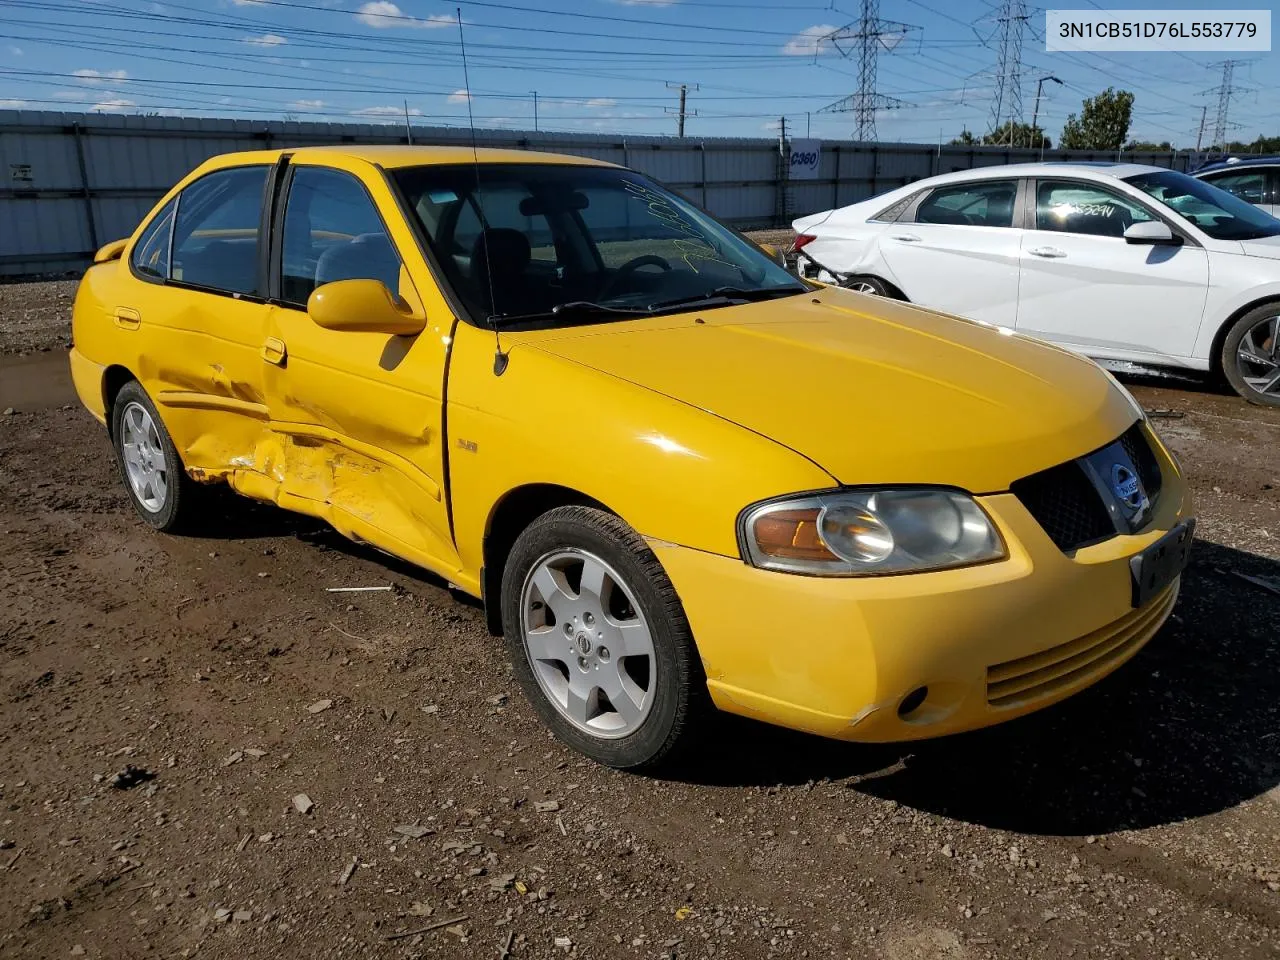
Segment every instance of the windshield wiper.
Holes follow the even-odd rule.
[[[806,292],[807,288],[799,285],[789,285],[780,287],[750,289],[733,286],[722,286],[708,292],[658,302],[650,304],[648,310],[652,312],[685,306],[725,306],[745,302],[757,302],[783,296]]]
[[[490,325],[498,325],[546,319],[570,319],[595,316],[646,316],[650,314],[650,310],[646,308],[635,308],[619,307],[588,301],[571,301],[557,305],[549,310],[520,314],[504,314],[489,317]]]

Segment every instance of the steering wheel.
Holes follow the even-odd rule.
[[[600,299],[607,299],[614,291],[621,281],[639,269],[648,266],[654,266],[659,268],[664,272],[670,272],[673,268],[667,260],[657,255],[641,255],[623,263],[616,269],[613,275],[605,284],[599,295]]]

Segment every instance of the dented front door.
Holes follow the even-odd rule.
[[[263,365],[274,446],[273,469],[280,482],[279,503],[325,516],[339,531],[450,576],[459,564],[449,528],[444,465],[444,380],[453,315],[447,311],[427,309],[400,252],[404,245],[382,217],[365,182],[350,171],[298,164],[289,171],[282,232],[277,304],[271,311]],[[313,288],[339,279],[379,279],[428,322],[423,333],[414,337],[324,329],[313,323],[304,306]]]

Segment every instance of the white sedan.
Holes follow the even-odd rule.
[[[1176,171],[1133,164],[1041,163],[979,168],[925,179],[860,203],[795,220],[797,261],[803,274],[872,294],[896,298],[1036,336],[1097,359],[1220,372],[1243,397],[1258,404],[1280,405],[1280,221],[1222,190]]]

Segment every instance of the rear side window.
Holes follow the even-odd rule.
[[[1017,191],[1017,181],[988,181],[962,184],[935,189],[918,207],[915,220],[919,223],[996,227],[1011,228]]]
[[[1121,238],[1132,223],[1151,221],[1156,218],[1139,204],[1096,185],[1076,182],[1040,181],[1037,187],[1036,230]]]
[[[302,166],[294,168],[286,206],[283,237],[281,291],[283,300],[297,304],[305,304],[311,292],[318,286],[339,280],[372,279],[379,281],[398,296],[401,262],[371,199],[361,184],[351,175],[333,170]]]
[[[169,253],[174,211],[177,203],[176,199],[170,201],[150,223],[142,234],[134,248],[131,261],[134,271],[145,276],[163,280],[169,278]]]
[[[1263,169],[1246,172],[1234,172],[1204,177],[1203,179],[1214,186],[1224,190],[1251,204],[1261,204],[1265,202],[1266,184],[1266,173]]]
[[[268,167],[254,166],[214,172],[196,181],[180,195],[175,222],[171,274],[173,280],[215,291],[248,295],[258,294],[258,272],[262,208]]]
[[[913,193],[889,206],[870,218],[874,221],[883,222],[893,222],[899,219],[919,194]]]

